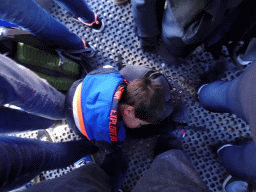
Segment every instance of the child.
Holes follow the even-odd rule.
[[[84,80],[80,80],[74,83],[67,94],[66,101],[66,117],[69,125],[77,134],[90,140],[97,145],[105,147],[112,151],[113,146],[118,146],[125,138],[125,127],[134,129],[149,124],[157,124],[166,117],[167,113],[166,101],[164,89],[161,85],[150,78],[139,78],[135,79],[129,83],[119,72],[112,68],[105,68],[93,71],[86,76]]]

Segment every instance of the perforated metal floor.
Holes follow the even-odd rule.
[[[186,136],[183,141],[183,150],[191,157],[193,164],[211,191],[221,191],[224,178],[226,172],[216,157],[211,152],[208,148],[209,145],[221,140],[231,141],[238,137],[250,135],[249,127],[239,118],[232,114],[223,114],[210,112],[202,108],[196,100],[196,92],[195,88],[198,83],[198,76],[203,73],[212,63],[212,57],[210,53],[205,52],[202,47],[197,50],[194,55],[181,66],[161,65],[168,62],[168,58],[162,45],[156,54],[143,53],[139,46],[138,38],[133,34],[133,22],[130,3],[122,6],[115,6],[111,0],[88,0],[88,4],[105,20],[106,27],[103,33],[95,33],[78,22],[73,20],[66,10],[54,3],[50,6],[47,4],[52,15],[66,25],[73,32],[89,41],[98,51],[97,56],[89,61],[93,64],[99,66],[107,63],[117,67],[117,55],[121,54],[124,65],[141,65],[153,68],[165,74],[173,87],[173,103],[185,103],[189,110],[189,126],[200,127],[205,127],[207,131],[201,132],[195,131],[191,129],[186,132]],[[129,139],[125,144],[123,149],[128,155],[130,159],[129,170],[123,186],[123,191],[131,191],[138,181],[149,167],[153,160],[153,150],[156,137],[145,139]],[[51,131],[55,138],[56,142],[72,140],[79,138],[65,125]],[[42,179],[52,179],[72,170],[73,166],[64,169],[45,172],[41,176]],[[239,75],[241,72],[234,69],[229,57],[223,59],[229,66],[229,70],[223,79],[230,80]],[[17,136],[37,138],[38,132],[28,132]],[[101,152],[96,158],[96,161],[101,161],[103,157]],[[226,48],[223,48],[224,53]]]

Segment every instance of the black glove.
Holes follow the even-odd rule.
[[[117,192],[121,187],[125,179],[126,173],[127,173],[128,165],[129,161],[127,156],[122,152],[121,148],[117,147],[114,152],[112,152],[106,155],[104,160],[102,164],[100,166],[111,179],[112,181],[112,192]]]

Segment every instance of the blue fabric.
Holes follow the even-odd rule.
[[[160,31],[158,27],[157,19],[156,2],[158,0],[131,0],[132,5],[132,9],[131,9],[135,23],[137,28],[137,32],[139,37],[152,37],[160,34]],[[150,22],[145,22],[145,21],[149,21]]]
[[[240,90],[238,86],[239,86],[240,82],[242,76],[241,76],[230,82],[218,81],[207,85],[202,88],[199,94],[199,101],[202,106],[206,109],[215,112],[232,113],[237,115],[244,120],[248,122],[242,109],[240,98],[236,96],[239,94]]]
[[[56,123],[54,122],[56,121],[45,118],[34,115],[23,111],[0,106],[0,133],[10,133],[28,131],[38,130],[42,129],[46,129],[50,127]]]
[[[88,136],[91,140],[94,139],[97,141],[106,141],[111,143],[109,129],[109,121],[110,113],[112,106],[113,97],[118,87],[119,83],[124,80],[123,76],[118,72],[114,73],[103,74],[91,75],[87,75],[83,81],[82,87],[81,98],[82,111],[83,115],[84,122]],[[121,134],[125,133],[122,130],[120,133]],[[120,137],[124,139],[124,136]]]
[[[11,27],[18,27],[18,26],[10,23],[6,21],[0,20],[0,26]]]
[[[241,180],[245,181],[254,180],[256,181],[256,161],[255,163],[256,155],[256,147],[254,142],[253,141],[243,146],[229,146],[225,147],[219,151],[219,154],[222,164],[229,174]]]
[[[123,123],[120,123],[120,129],[118,135],[118,140],[122,142],[123,141],[125,140],[125,135],[126,137],[125,130]]]
[[[68,166],[77,161],[83,157],[89,154],[94,147],[88,140],[81,140],[68,142],[54,143],[46,142],[34,139],[29,139],[0,135],[0,173],[0,191],[7,191],[26,184],[28,182],[43,171],[55,169],[64,168]]]
[[[53,88],[44,80],[31,71],[23,67],[18,66],[14,61],[0,54],[0,133],[5,133],[18,132],[30,130],[45,129],[54,124],[56,119],[64,119],[65,96]],[[43,171],[66,167],[70,165],[88,154],[95,149],[94,145],[86,139],[62,143],[52,143],[29,139],[0,135],[0,174],[0,191],[6,191],[25,184]],[[12,104],[22,108],[22,111],[3,107],[4,104]]]
[[[209,46],[210,46],[217,42],[226,35],[235,21],[238,14],[238,12],[234,10],[235,5],[242,2],[242,0],[211,1],[211,5],[206,6],[211,8],[206,8],[205,12],[208,11],[214,19],[210,24],[207,20],[207,14],[200,12],[190,16],[190,9],[195,10],[191,7],[194,7],[200,11],[201,7],[195,6],[194,1],[187,1],[182,5],[175,7],[175,4],[181,4],[177,1],[167,0],[167,4],[166,8],[162,7],[162,13],[158,6],[162,3],[161,0],[131,0],[132,6],[132,13],[136,28],[136,32],[139,37],[152,37],[160,34],[163,41],[168,48],[170,53],[176,56],[181,56],[188,51],[195,48],[193,45],[203,41]],[[187,26],[185,22],[189,22],[190,17],[194,17],[198,20]],[[230,11],[227,15],[224,14],[226,9]],[[163,17],[157,17],[163,13]],[[240,19],[242,21],[239,26],[243,23],[243,19]],[[238,35],[240,39],[242,34]],[[197,2],[198,6],[201,2]],[[184,18],[180,16],[184,14]],[[240,17],[242,18],[245,16],[241,15]],[[185,13],[181,14],[182,10]],[[205,1],[201,1],[202,4]],[[222,5],[219,5],[220,1]],[[202,19],[204,15],[205,19]],[[247,11],[248,8],[244,9]],[[216,24],[211,24],[216,22]]]
[[[74,1],[72,0],[53,0],[56,2],[71,13],[75,16],[78,17],[82,18],[83,21],[87,23],[91,23],[95,20],[94,13],[85,0],[76,0],[74,4]]]
[[[251,135],[254,140],[255,141],[242,146],[236,146],[226,147],[219,151],[219,155],[221,159],[223,165],[228,172],[233,176],[242,180],[249,180],[251,179],[256,180],[256,165],[255,161],[256,157],[256,147],[254,142],[256,141],[256,135],[255,131],[256,121],[255,117],[256,113],[256,91],[255,87],[256,79],[255,72],[256,74],[256,63],[252,63],[250,67],[242,74],[231,81],[227,82],[222,81],[218,81],[207,85],[202,88],[199,94],[199,101],[202,106],[207,109],[211,111],[218,112],[226,112],[233,113],[244,120],[250,125],[251,131]]]
[[[12,60],[0,54],[0,106],[7,104],[15,105],[32,114],[49,119],[56,120],[65,118],[64,112],[64,108],[65,96],[59,92],[51,86],[44,80],[31,71],[24,67],[20,67]],[[5,121],[5,119],[1,119],[1,121]]]
[[[68,28],[61,23],[55,19],[46,11],[37,4],[32,0],[10,0],[6,1],[4,0],[0,0],[0,19],[4,20],[17,25],[29,31],[36,36],[44,41],[48,43],[67,50],[79,50],[84,48],[83,42],[81,40],[77,35],[68,30]],[[56,2],[60,3],[72,13],[76,13],[86,22],[90,22],[94,21],[94,15],[90,8],[84,0],[77,0],[75,4],[73,1],[65,0],[59,0]]]

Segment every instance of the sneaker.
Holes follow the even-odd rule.
[[[235,142],[233,141],[227,142],[229,141],[224,140],[222,141],[220,141],[214,144],[209,145],[209,148],[216,157],[218,157],[218,154],[220,150],[226,147],[230,146],[235,145]]]
[[[237,55],[237,62],[241,64],[242,65],[246,65],[250,64],[254,61],[256,60],[255,53],[256,38],[252,38],[249,43],[244,52],[243,54],[241,50],[239,54],[237,53],[238,57]]]
[[[94,32],[99,32],[103,31],[103,30],[105,26],[104,21],[98,17],[96,13],[94,13],[95,17],[95,20],[91,23],[87,23],[83,21],[80,17],[76,18],[74,19],[76,19],[80,22],[82,23],[87,27],[93,29]]]
[[[214,62],[210,64],[212,65],[209,65],[203,74],[199,76],[200,81],[199,83],[200,85],[212,83],[219,80],[223,77],[224,77],[224,73],[226,72],[227,68],[226,63],[220,60],[216,60],[218,61],[212,61]]]
[[[111,0],[115,3],[114,4],[119,6],[124,4],[128,2],[128,0]]]
[[[173,139],[179,139],[177,140],[182,141],[185,136],[186,136],[185,129],[177,129],[173,131],[172,130],[169,134],[169,137]]]
[[[233,62],[235,67],[237,67],[238,70],[242,70],[242,71],[244,70],[246,66],[245,64],[240,64],[243,63],[242,60],[239,60],[240,57],[238,57],[241,51],[242,48],[243,50],[244,44],[244,43],[240,41],[240,42],[228,44],[227,47],[230,57]]]
[[[75,164],[75,168],[78,168],[90,162],[93,162],[93,160],[90,155],[87,156],[81,159],[76,162],[75,162],[74,166]]]
[[[228,176],[224,181],[222,186],[223,188],[223,192],[229,191],[246,192],[247,192],[248,187],[248,183],[247,182],[241,181],[235,178],[230,175],[228,175]]]
[[[84,45],[84,49],[76,50],[66,50],[62,53],[69,57],[73,59],[81,61],[83,57],[84,58],[89,58],[93,57],[96,53],[95,49],[93,48],[95,47],[90,46],[88,42],[87,42],[83,39],[81,38],[82,41]]]
[[[240,146],[245,145],[254,140],[250,137],[240,137],[238,138],[237,138],[233,141],[225,141],[227,140],[219,141],[219,142],[215,144],[209,145],[209,149],[217,156],[220,151],[221,150],[226,147],[236,145],[236,146]]]
[[[81,39],[84,45],[85,51],[81,53],[81,56],[86,58],[90,58],[94,56],[96,52],[93,46],[90,46],[88,42],[87,42],[83,39]]]

